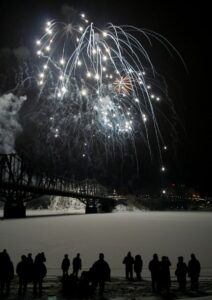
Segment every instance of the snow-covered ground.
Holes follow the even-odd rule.
[[[56,196],[52,198],[48,211],[62,211],[78,213],[77,212],[85,213],[85,204],[84,204],[80,201],[77,199],[73,198],[69,198],[57,196]]]
[[[111,282],[106,282],[104,297],[98,296],[98,289],[91,299],[94,300],[159,300],[163,299],[172,300],[176,299],[181,300],[189,299],[202,300],[212,300],[212,284],[210,279],[201,279],[200,284],[200,288],[199,292],[189,291],[190,284],[188,283],[187,287],[187,291],[183,293],[178,290],[178,284],[176,281],[172,281],[171,288],[171,294],[168,295],[163,292],[159,295],[152,292],[151,284],[151,280],[146,280],[139,282],[135,281],[131,282],[126,280],[122,278],[112,278]],[[39,299],[44,300],[64,300],[71,299],[76,300],[78,299],[61,295],[61,283],[58,277],[51,276],[44,279],[43,297]],[[33,284],[28,284],[27,295],[23,297],[18,296],[18,278],[16,277],[12,284],[10,296],[5,299],[10,300],[33,300],[38,299],[33,296]]]
[[[165,255],[169,256],[173,266],[172,273],[173,274],[178,256],[183,255],[187,262],[192,252],[196,254],[200,261],[202,266],[202,275],[207,276],[212,276],[212,214],[205,212],[123,212],[107,214],[97,214],[87,215],[83,214],[69,215],[47,216],[47,211],[43,211],[44,216],[34,216],[24,219],[4,220],[0,220],[0,251],[6,247],[16,265],[22,254],[32,252],[34,256],[38,252],[44,251],[46,255],[47,259],[48,274],[61,274],[60,265],[64,254],[68,252],[70,259],[80,251],[83,264],[83,269],[88,269],[98,257],[98,252],[103,252],[112,269],[112,276],[119,276],[124,274],[124,269],[122,263],[123,258],[130,249],[133,255],[141,254],[144,262],[144,268],[143,277],[149,277],[148,267],[148,263],[151,258],[153,253],[157,252],[160,256]],[[33,213],[28,211],[28,215]],[[53,211],[48,211],[48,213],[53,213]],[[41,211],[35,212],[41,214]]]

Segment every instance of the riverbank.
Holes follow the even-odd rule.
[[[200,298],[203,300],[212,300],[212,278],[201,278],[200,283],[200,287],[199,292],[193,292],[189,290],[189,283],[187,284],[188,288],[186,292],[184,293],[178,291],[178,286],[176,281],[172,281],[172,284],[170,294],[162,293],[161,295],[152,293],[150,280],[144,280],[140,282],[127,282],[124,278],[120,277],[112,278],[111,282],[106,283],[105,291],[104,296],[100,297],[97,291],[91,299],[95,300],[99,299],[110,300],[139,300],[143,299],[147,300],[160,299],[162,298],[167,299],[181,299]],[[18,296],[18,280],[17,276],[13,281],[11,287],[11,291],[10,296],[4,299],[10,300],[33,300],[37,299],[46,300],[64,300],[71,299],[67,297],[63,297],[61,289],[61,278],[58,276],[49,276],[44,280],[43,289],[43,296],[40,298],[33,297],[33,293],[32,284],[29,284],[26,296],[22,297]],[[73,300],[77,298],[71,298]]]

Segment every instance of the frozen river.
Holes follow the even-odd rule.
[[[122,213],[86,215],[70,215],[33,217],[24,219],[6,220],[0,220],[0,251],[5,248],[8,250],[15,265],[22,254],[26,254],[30,252],[34,255],[38,252],[44,251],[46,255],[48,271],[49,274],[60,274],[60,265],[64,254],[68,253],[71,259],[77,252],[81,253],[83,269],[88,269],[97,258],[99,252],[103,252],[112,269],[112,276],[123,275],[124,273],[122,262],[123,258],[130,249],[133,255],[141,254],[144,262],[144,270],[143,274],[145,277],[149,276],[148,267],[148,263],[151,258],[153,253],[158,253],[159,256],[168,255],[172,263],[172,275],[175,268],[178,255],[183,255],[187,262],[192,251],[200,260],[202,267],[202,275],[208,275],[212,276],[212,213],[202,212],[124,212]]]

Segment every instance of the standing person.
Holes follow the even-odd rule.
[[[179,258],[178,256],[178,260],[177,267],[175,272],[175,276],[176,275],[179,286],[179,290],[181,291],[185,291],[186,287],[186,275],[188,270],[187,267],[186,263],[185,263],[183,258],[181,255]]]
[[[188,264],[188,276],[190,277],[191,283],[191,290],[198,290],[199,286],[199,277],[201,268],[200,263],[197,259],[195,255],[196,254],[191,254],[191,258]]]
[[[161,287],[162,289],[164,288],[169,294],[171,284],[171,280],[170,271],[171,262],[169,260],[167,256],[163,256],[160,265],[160,273],[159,271]]]
[[[95,290],[98,285],[99,285],[99,294],[102,295],[104,291],[105,283],[106,281],[110,281],[110,269],[109,265],[104,259],[104,255],[105,254],[101,253],[99,255],[99,260],[96,261],[93,265],[90,270],[92,279],[92,287],[93,291]]]
[[[34,295],[37,295],[37,285],[39,289],[39,296],[42,296],[42,286],[43,280],[47,273],[47,271],[46,267],[44,263],[44,258],[42,253],[41,253],[36,256],[33,268],[33,291]]]
[[[82,266],[81,257],[80,259],[80,255],[78,252],[77,255],[73,260],[72,264],[73,268],[73,275],[77,277],[78,277],[78,273],[80,269],[81,271]]]
[[[70,266],[70,261],[68,257],[68,254],[65,254],[64,257],[63,262],[62,260],[61,268],[63,272],[63,277],[67,275],[68,275],[68,271]]]
[[[158,258],[158,256],[159,255],[155,254],[154,253],[153,258],[149,263],[149,269],[151,273],[152,285],[152,291],[155,292],[159,290],[159,276],[160,266],[160,262]]]
[[[10,257],[6,249],[5,248],[2,252],[3,258],[8,259],[10,259]]]
[[[124,257],[123,264],[125,264],[125,275],[127,280],[133,280],[133,269],[134,259],[131,255],[131,254],[130,250],[125,258]]]
[[[141,255],[137,255],[135,256],[134,265],[134,271],[136,274],[136,279],[139,281],[141,281],[141,274],[143,265],[143,261],[142,260]]]
[[[33,281],[33,261],[32,254],[30,253],[28,253],[27,257],[28,271],[29,276],[28,281],[31,282]]]
[[[11,281],[14,277],[14,269],[13,264],[11,260],[9,255],[6,252],[7,256],[3,251],[1,254],[0,252],[0,295],[3,296],[5,290],[5,296],[8,296],[10,291],[10,287]]]
[[[29,271],[27,259],[26,255],[22,255],[21,257],[21,261],[17,264],[16,271],[17,274],[19,278],[19,289],[18,291],[19,295],[23,295],[25,296],[27,288],[27,286],[29,279]]]

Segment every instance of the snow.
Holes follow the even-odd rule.
[[[84,204],[80,201],[77,199],[73,198],[69,198],[57,196],[53,197],[53,198],[49,207],[49,210],[56,210],[56,211],[60,210],[64,210],[67,212],[80,212],[84,213],[85,211],[85,204]]]
[[[120,204],[116,206],[113,212],[140,212],[140,210],[134,206],[129,206],[121,204]]]
[[[93,214],[89,215],[81,214],[66,214],[62,211],[56,216],[48,216],[47,213],[53,213],[53,211],[43,211],[43,216],[34,215],[25,219],[4,220],[0,220],[0,251],[5,248],[8,250],[15,265],[19,261],[22,254],[31,252],[34,255],[38,252],[44,251],[47,258],[46,264],[48,269],[48,274],[57,275],[61,273],[60,269],[61,261],[65,253],[68,253],[71,259],[80,251],[83,264],[83,269],[88,269],[97,258],[100,252],[104,252],[105,258],[111,266],[112,272],[112,276],[124,276],[124,269],[122,262],[123,258],[130,249],[133,255],[141,254],[144,262],[144,266],[143,277],[149,278],[148,263],[151,258],[153,253],[157,253],[161,256],[166,254],[172,262],[172,274],[173,276],[178,256],[183,255],[186,261],[188,261],[191,253],[195,253],[202,265],[202,276],[212,276],[212,263],[211,259],[212,247],[212,234],[211,236],[212,222],[211,213],[207,212],[123,212],[107,214]],[[41,214],[41,210],[36,212]]]
[[[133,281],[133,282],[118,278],[112,278],[111,282],[106,282],[105,290],[103,298],[98,296],[98,290],[91,299],[100,300],[106,299],[109,300],[142,300],[144,299],[149,300],[172,299],[178,299],[182,300],[187,299],[212,300],[211,291],[212,285],[209,279],[205,280],[201,280],[200,285],[200,292],[189,291],[189,284],[187,285],[188,289],[184,294],[178,290],[178,285],[177,281],[172,281],[171,294],[168,295],[163,292],[162,294],[156,294],[152,292],[151,281],[147,280],[140,282]],[[59,278],[55,276],[48,276],[44,281],[44,289],[43,293],[42,300],[64,300],[71,298],[63,297],[61,293],[61,284]],[[27,293],[27,297],[17,297],[18,291],[18,279],[16,276],[14,281],[13,279],[11,290],[11,293],[8,300],[20,299],[18,300],[31,300],[35,299],[33,295],[33,285],[31,284],[28,285]]]

